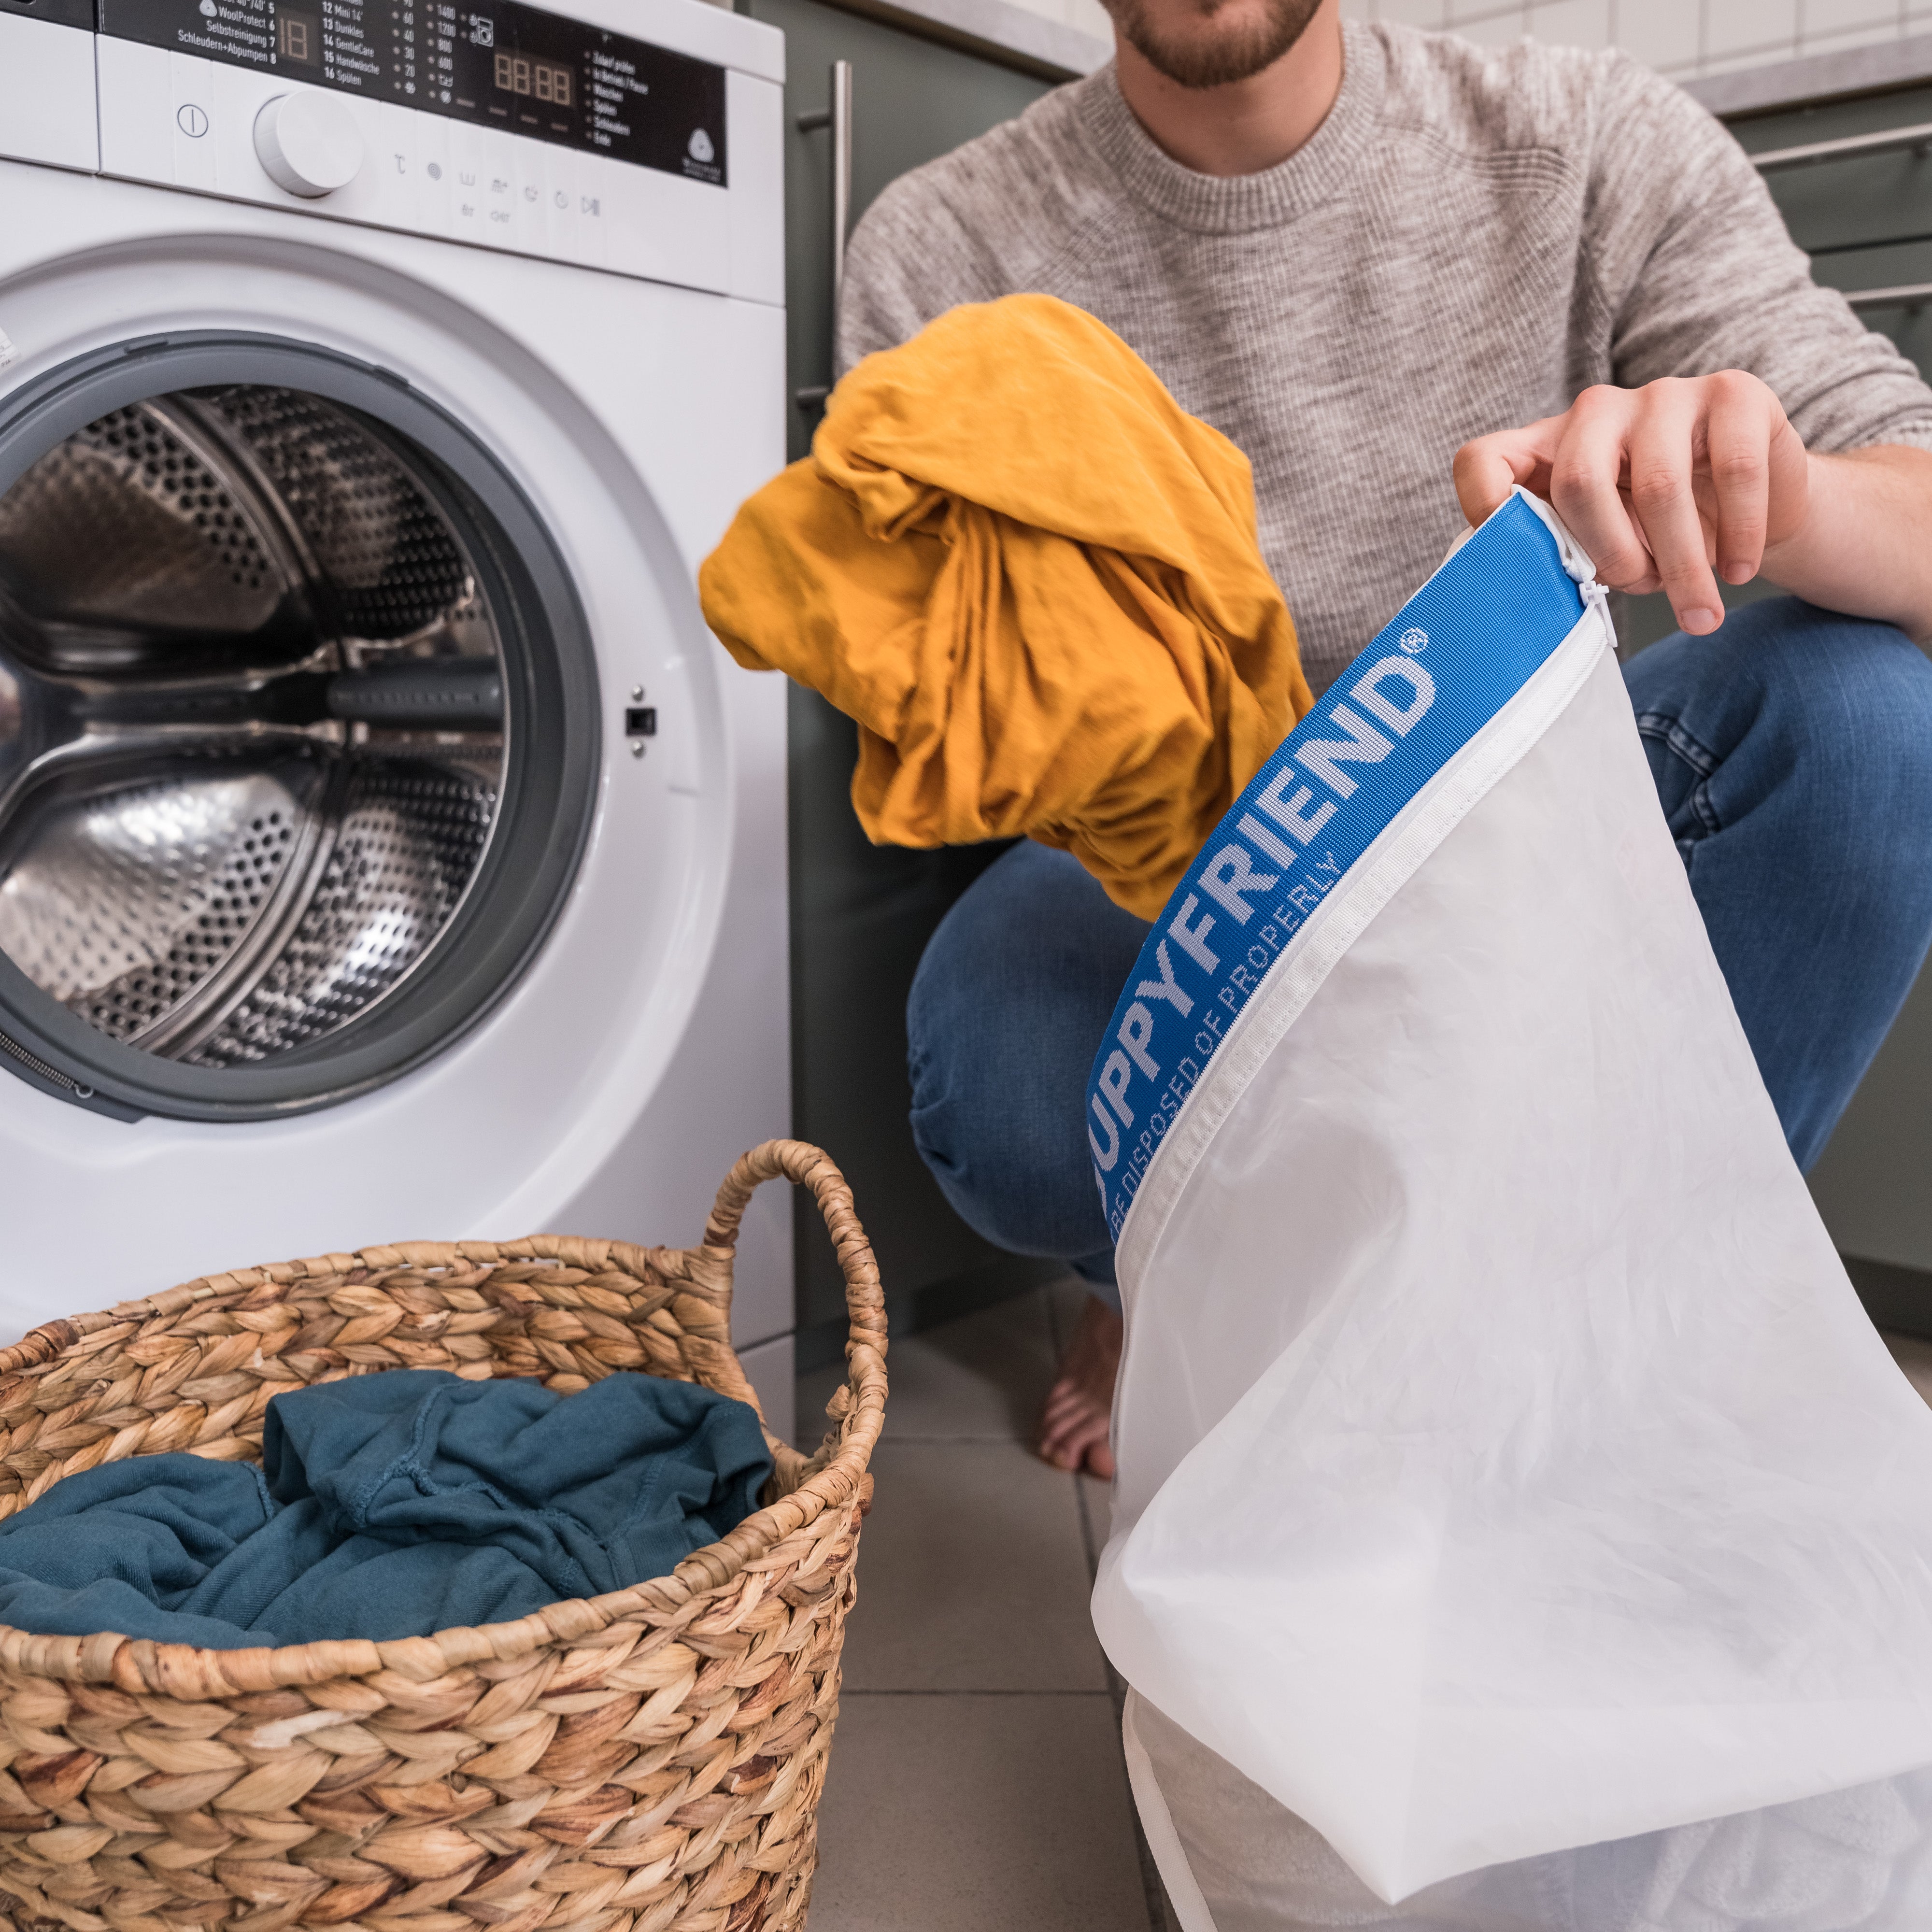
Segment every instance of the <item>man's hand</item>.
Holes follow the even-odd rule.
[[[1713,570],[1734,586],[1750,580],[1763,566],[1767,550],[1788,544],[1803,531],[1810,513],[1811,461],[1771,388],[1754,376],[1736,370],[1704,377],[1660,380],[1633,391],[1601,386],[1584,391],[1567,412],[1466,443],[1455,458],[1454,479],[1462,510],[1473,526],[1497,508],[1516,483],[1551,502],[1611,587],[1639,594],[1664,589],[1682,628],[1696,634],[1715,630],[1724,614]]]

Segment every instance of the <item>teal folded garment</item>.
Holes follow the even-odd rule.
[[[262,1468],[174,1454],[115,1462],[66,1478],[0,1526],[0,1622],[38,1634],[85,1635],[101,1631],[222,1648],[352,1638],[384,1640],[518,1618],[554,1601],[611,1592],[667,1574],[686,1555],[725,1535],[754,1510],[772,1466],[751,1407],[691,1384],[619,1372],[566,1397],[524,1378],[471,1383],[441,1371],[390,1371],[278,1395],[267,1406]]]

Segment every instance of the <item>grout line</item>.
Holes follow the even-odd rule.
[[[1100,1550],[1096,1530],[1089,1508],[1088,1480],[1077,1471],[1070,1478],[1074,1484],[1076,1500],[1090,1584],[1097,1578],[1097,1563]]]

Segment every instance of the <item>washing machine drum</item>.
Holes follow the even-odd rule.
[[[112,1111],[248,1118],[332,1102],[395,1076],[449,1044],[502,993],[542,940],[568,881],[589,812],[581,689],[588,651],[529,554],[541,533],[506,529],[528,511],[491,476],[499,502],[389,423],[313,392],[254,382],[182,388],[107,410],[32,460],[0,500],[0,1052],[39,1085]]]

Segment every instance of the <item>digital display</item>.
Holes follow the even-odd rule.
[[[320,40],[319,16],[290,8],[278,8],[276,21],[276,44],[280,61],[296,65],[313,67],[318,62]]]
[[[726,183],[724,69],[510,0],[478,8],[454,0],[309,0],[300,7],[274,0],[99,0],[99,29],[103,34],[260,70],[278,70],[325,86],[606,154],[610,158],[721,186]]]
[[[495,86],[503,91],[533,98],[538,102],[569,109],[573,102],[573,75],[569,67],[518,55],[497,52],[494,60]]]

